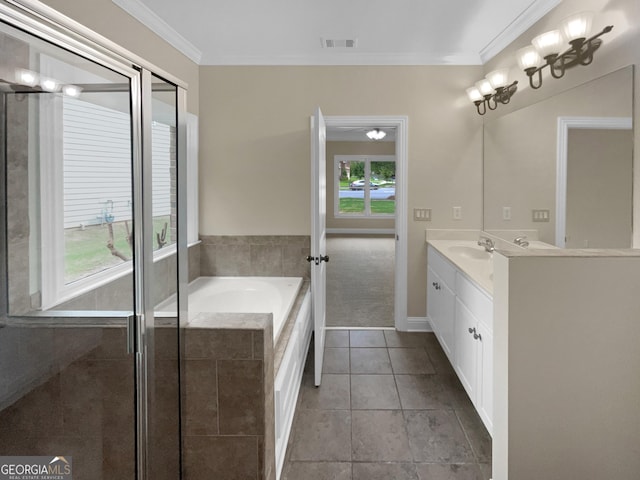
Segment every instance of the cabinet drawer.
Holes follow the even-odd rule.
[[[447,284],[452,291],[455,291],[456,287],[455,280],[456,282],[456,271],[454,266],[450,263],[440,254],[437,251],[434,247],[430,246],[428,248],[428,264],[440,278],[443,281]]]
[[[456,286],[456,294],[459,299],[476,317],[480,321],[490,328],[492,328],[493,316],[493,305],[492,300],[461,273],[457,273]]]

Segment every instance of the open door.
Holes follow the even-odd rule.
[[[325,340],[326,320],[326,262],[330,261],[326,253],[326,126],[320,107],[311,118],[311,172],[311,216],[312,220],[311,233],[311,253],[308,259],[311,265],[311,287],[314,323],[315,377],[315,385],[319,386],[321,381]]]

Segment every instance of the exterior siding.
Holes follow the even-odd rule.
[[[77,99],[66,97],[64,101],[63,122],[64,135],[63,150],[64,206],[64,228],[104,223],[107,214],[112,215],[115,222],[131,220],[131,141],[130,116],[126,113]],[[154,200],[153,211],[154,216],[169,215],[171,211],[171,157],[175,152],[175,137],[170,126],[155,122],[152,127]]]

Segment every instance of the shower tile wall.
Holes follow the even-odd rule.
[[[7,266],[12,275],[8,275],[8,295],[11,312],[15,314],[22,314],[27,312],[31,309],[29,291],[29,247],[30,225],[28,220],[30,216],[29,207],[29,174],[28,170],[29,138],[29,103],[25,97],[7,96],[6,114],[7,118],[11,118],[11,122],[7,122],[6,131],[6,197],[12,206],[6,209],[7,235]],[[28,56],[28,51],[23,53]]]
[[[2,390],[0,409],[0,451],[4,455],[47,455],[64,454],[73,457],[74,477],[98,480],[134,477],[134,380],[132,359],[126,350],[126,328],[115,324],[109,327],[6,326],[0,329],[0,346],[20,345],[19,351],[8,351],[0,360],[13,371],[11,391]],[[153,479],[176,479],[178,474],[175,469],[178,464],[179,445],[166,446],[161,442],[177,438],[177,424],[174,413],[178,410],[177,346],[174,329],[155,330],[156,342],[155,359],[156,375],[166,375],[162,382],[156,382],[151,408],[163,413],[152,426],[150,449],[163,451],[163,456],[155,455]]]
[[[15,336],[29,339],[28,351],[40,360],[34,367],[41,371],[42,364],[49,366],[49,375],[39,378],[40,384],[28,379],[30,384],[22,386],[19,398],[5,399],[10,405],[2,405],[0,413],[0,451],[5,455],[52,455],[52,449],[73,457],[75,475],[79,478],[105,479],[112,478],[132,478],[134,462],[134,418],[133,404],[126,404],[121,400],[132,397],[126,392],[133,389],[133,372],[131,359],[126,354],[125,329],[111,328],[77,328],[17,327],[11,326],[0,329],[0,336],[5,340]],[[17,372],[28,373],[30,366],[19,363],[31,354],[13,359],[12,364]],[[118,435],[109,435],[110,430]]]
[[[306,258],[310,251],[310,236],[283,236],[201,236],[201,275],[206,276],[294,276],[306,278],[310,278],[310,268]]]

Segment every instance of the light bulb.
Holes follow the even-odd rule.
[[[532,44],[517,51],[517,60],[519,65],[521,69],[525,70],[529,68],[535,68],[539,66],[542,60],[541,56]]]
[[[63,91],[65,95],[72,97],[79,97],[80,94],[82,89],[76,86],[72,85],[67,85],[63,87]]]
[[[31,71],[27,70],[18,70],[16,75],[17,79],[17,82],[23,85],[32,86],[36,85],[38,78],[37,74]]]
[[[479,81],[475,84],[476,87],[483,96],[492,94],[494,90],[489,81],[486,78]]]
[[[593,12],[581,12],[570,16],[563,20],[562,25],[562,30],[565,38],[569,43],[573,40],[581,38],[586,39],[590,34],[593,17],[594,16]]]
[[[491,72],[486,76],[487,79],[490,83],[493,88],[496,89],[507,86],[509,82],[509,68],[501,68],[503,69],[498,69]]]
[[[466,91],[467,94],[469,99],[473,102],[478,101],[482,101],[483,99],[483,95],[482,95],[477,87],[473,86],[474,87],[467,88]]]
[[[560,52],[562,43],[562,36],[560,30],[553,30],[537,36],[532,40],[532,43],[537,50],[540,56],[546,57],[552,54],[557,54]]]
[[[42,89],[45,91],[51,92],[55,92],[58,88],[58,84],[55,80],[47,78],[46,79],[42,79],[41,84]]]

